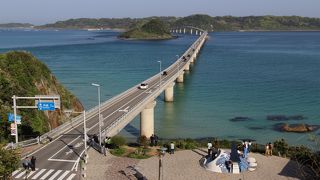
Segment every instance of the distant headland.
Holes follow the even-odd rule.
[[[119,35],[119,38],[123,39],[136,40],[159,40],[170,39],[174,37],[170,34],[170,32],[169,27],[162,21],[158,19],[153,19],[149,21],[141,26],[138,26],[131,29]]]
[[[176,17],[170,16],[139,18],[99,18],[101,19],[87,18],[71,19],[63,21],[59,21],[51,24],[47,24],[38,26],[34,26],[34,28],[39,29],[94,29],[101,30],[105,29],[130,30],[136,27],[138,27],[153,19],[157,19],[161,21],[170,28],[185,26],[194,26],[205,30],[209,32],[214,31],[320,31],[320,18],[315,18],[296,16],[273,16],[269,15],[265,16],[247,16],[243,17],[227,16],[218,16],[212,17],[208,15],[198,14],[187,16],[188,17]],[[0,24],[0,28],[11,27],[33,27],[33,24],[12,23],[8,24]]]

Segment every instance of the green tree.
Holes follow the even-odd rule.
[[[20,161],[20,156],[17,149],[8,149],[10,150],[5,149],[3,144],[0,144],[0,178],[7,179],[9,179],[11,176],[12,172],[18,169]]]

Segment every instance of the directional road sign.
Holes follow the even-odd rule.
[[[54,111],[55,110],[55,106],[54,102],[38,102],[38,110],[42,110],[43,111],[47,110]]]
[[[8,113],[8,121],[10,122],[14,122],[14,114],[10,113]],[[16,120],[17,124],[21,124],[21,116],[20,115],[16,115]]]

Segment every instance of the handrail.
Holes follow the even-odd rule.
[[[147,95],[152,97],[145,98],[137,103],[132,107],[129,108],[127,113],[126,113],[122,115],[114,121],[108,126],[104,129],[102,133],[104,134],[107,132],[109,132],[124,119],[131,113],[141,112],[142,109],[151,101],[155,99],[159,96],[165,87],[170,83],[174,82],[174,81],[178,76],[180,74],[179,72],[174,74],[170,79],[165,82],[162,87],[158,89],[149,95]],[[190,48],[194,48],[194,45],[205,38],[207,34],[207,32],[204,33],[204,34],[200,36],[184,54],[185,55],[192,49]],[[180,62],[178,61],[182,58],[180,57],[179,56],[178,60],[167,68],[164,70],[169,70],[175,66],[175,65]],[[156,74],[156,75],[148,79],[149,80],[155,77],[159,77],[159,73]],[[192,61],[190,57],[188,61]],[[193,56],[195,53],[197,52],[193,52]],[[183,70],[184,69],[180,69],[179,71]],[[202,47],[202,44],[198,44],[201,45]]]
[[[35,141],[39,142],[43,142],[47,139],[51,140],[63,134],[82,123],[83,123],[83,115],[80,115],[73,118],[69,121],[61,125],[42,135],[38,138],[33,139],[20,142],[19,145],[26,146],[33,144],[35,144]],[[196,46],[200,45],[202,46],[204,39],[208,34],[205,30],[204,33],[184,52],[182,56],[178,57],[178,59],[168,67],[164,70],[168,71],[174,68],[179,62],[180,64],[180,59],[190,53],[190,51],[194,54],[196,53],[191,50],[197,47]],[[140,83],[130,88],[123,92],[109,99],[101,104],[101,108],[102,110],[122,99],[126,97],[132,93],[138,87]],[[126,118],[127,114],[132,111],[136,111],[141,109],[151,101],[149,97],[139,102],[134,106],[129,108],[127,113],[123,115],[116,120],[111,123],[103,132],[111,131],[109,129],[119,123],[122,119]],[[148,96],[153,96],[153,100],[159,95],[168,84],[173,82],[180,74],[185,68],[180,68],[178,72],[176,73],[168,80],[158,89]],[[98,105],[87,111],[87,120],[93,116],[97,115],[99,107]],[[159,77],[160,72],[143,81],[148,83]],[[192,60],[189,58],[187,62],[184,66],[188,64]],[[31,142],[33,143],[26,143]]]

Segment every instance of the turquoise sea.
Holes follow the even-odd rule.
[[[157,100],[157,105],[155,111],[155,130],[158,135],[163,138],[192,137],[215,137],[231,139],[251,138],[264,143],[284,137],[290,144],[309,144],[307,134],[275,132],[273,125],[280,122],[265,119],[268,115],[305,116],[303,120],[280,121],[284,123],[304,123],[320,125],[320,32],[219,32],[211,34],[190,72],[185,75],[185,83],[175,85],[175,101],[171,103],[164,103],[161,95]],[[102,84],[102,100],[106,100],[137,84],[158,72],[159,68],[158,60],[163,61],[163,67],[167,67],[176,60],[175,56],[183,53],[197,37],[188,35],[171,40],[161,41],[126,41],[117,39],[118,32],[113,31],[47,30],[0,30],[0,53],[12,50],[26,50],[31,52],[47,65],[61,82],[77,96],[88,109],[97,104],[97,98],[96,89],[90,85],[93,81]],[[139,127],[139,116],[121,133],[127,136],[137,135]],[[251,118],[250,120],[234,122],[229,120],[238,116]]]

